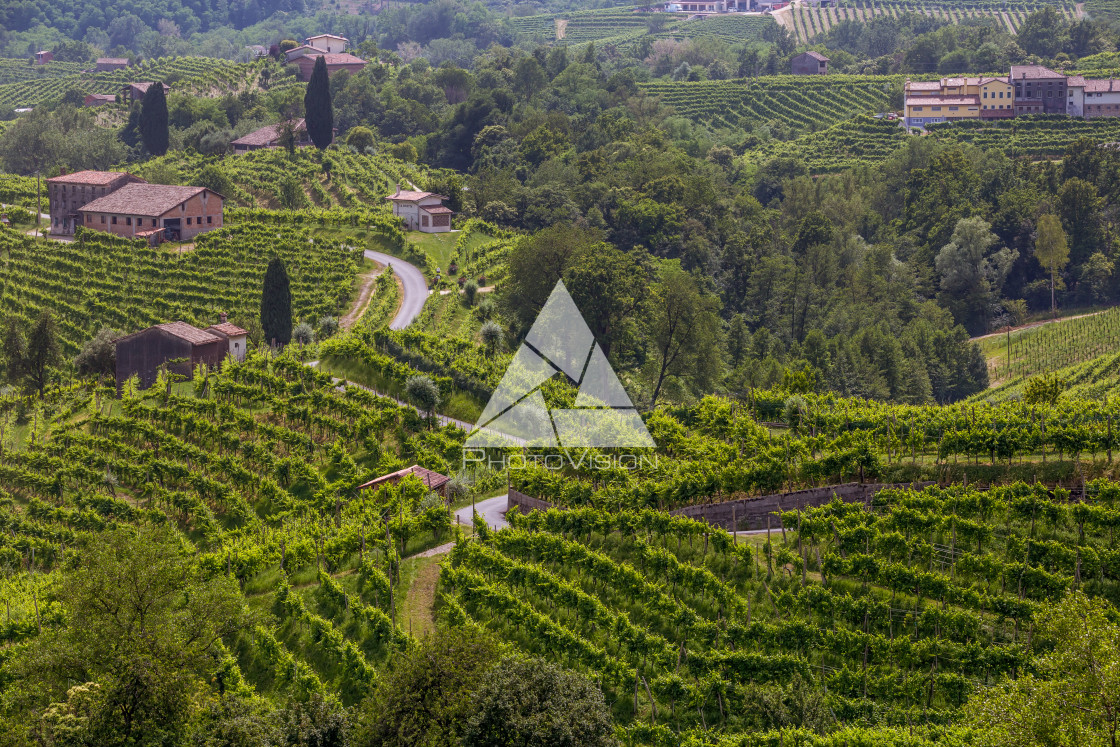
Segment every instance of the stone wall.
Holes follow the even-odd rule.
[[[674,510],[670,514],[696,519],[729,530],[766,529],[768,515],[773,528],[781,528],[780,512],[825,505],[836,496],[847,502],[870,502],[871,498],[881,490],[889,488],[908,488],[921,489],[933,484],[932,482],[898,484],[873,484],[851,483],[716,503],[699,504]],[[547,510],[554,507],[552,503],[509,489],[508,504],[510,510],[516,509],[524,513],[534,510]]]

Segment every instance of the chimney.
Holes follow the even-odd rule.
[[[228,314],[225,312],[221,312],[219,315],[220,323],[226,323],[228,319]]]
[[[59,175],[65,175],[69,172],[66,166],[61,166],[63,167],[60,167]]]

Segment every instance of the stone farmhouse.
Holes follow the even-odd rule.
[[[416,230],[428,233],[447,232],[451,231],[451,210],[441,204],[446,197],[428,192],[418,191],[402,191],[398,188],[397,192],[387,197],[392,203],[393,214],[401,218],[408,230]]]
[[[37,51],[34,56],[35,64],[44,65],[52,61],[54,56],[52,51],[46,50]]]
[[[83,171],[47,179],[52,234],[72,235],[77,226],[104,231],[120,236],[145,239],[154,244],[164,239],[187,239],[222,226],[224,198],[211,190],[201,187],[150,184],[130,174],[121,172]]]
[[[934,123],[967,119],[999,119],[1027,115],[1056,114],[1087,118],[1120,116],[1120,82],[1109,79],[1088,79],[1079,75],[1068,76],[1039,65],[1012,65],[1008,76],[943,78],[939,81],[907,81],[904,87],[905,101],[904,121],[907,128],[921,128]]]
[[[156,325],[115,340],[116,360],[116,379],[118,394],[129,377],[137,376],[140,388],[145,389],[154,384],[162,366],[172,373],[189,377],[198,364],[219,367],[227,355],[244,361],[248,332],[226,321],[223,313],[221,323],[202,329],[181,321]]]
[[[829,58],[815,51],[807,51],[792,58],[791,63],[791,73],[795,75],[808,75],[827,74]]]
[[[320,57],[324,57],[329,78],[341,70],[346,70],[352,74],[360,71],[365,68],[368,62],[349,53],[340,53],[336,54],[313,51],[304,54],[294,60],[294,64],[300,69],[300,78],[305,81],[310,79],[316,59]]]
[[[269,149],[281,147],[280,133],[280,124],[263,127],[232,141],[231,145],[234,152],[239,153],[262,149]],[[305,122],[301,117],[295,124],[297,147],[302,147],[312,144],[306,129]]]

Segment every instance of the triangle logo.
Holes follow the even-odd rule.
[[[526,446],[530,447],[653,448],[655,444],[633,404],[563,283],[559,280],[463,446],[470,448]],[[579,384],[573,408],[549,410],[540,387],[554,376],[561,373]]]

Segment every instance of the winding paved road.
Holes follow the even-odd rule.
[[[366,250],[364,256],[382,265],[390,265],[402,284],[402,296],[400,308],[389,326],[393,330],[401,330],[408,326],[420,313],[429,294],[427,281],[422,272],[415,266],[403,260],[381,252]]]
[[[483,517],[490,528],[496,530],[508,526],[505,516],[508,506],[508,495],[503,495],[477,502],[473,507],[469,506],[456,510],[455,514],[457,522],[461,524],[470,525],[473,519],[472,508],[477,511]]]

